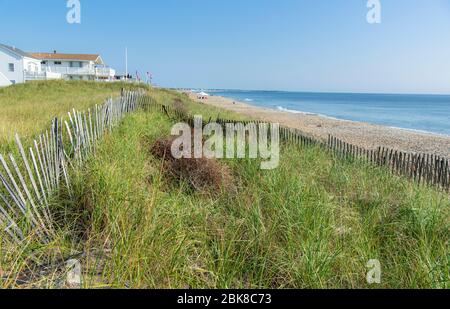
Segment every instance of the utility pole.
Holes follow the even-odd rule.
[[[125,56],[126,72],[126,81],[128,81],[128,49],[126,46],[125,51]]]

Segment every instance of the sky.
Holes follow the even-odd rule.
[[[125,69],[125,47],[129,47],[129,72],[153,72],[155,83],[166,87],[276,90],[326,92],[417,93],[433,93],[450,94],[450,0],[381,0],[381,24],[367,23],[367,0],[112,0],[81,0],[81,24],[69,24],[66,19],[68,11],[67,0],[0,0],[0,42],[20,48],[26,51],[80,53],[100,53],[107,64],[123,73]]]

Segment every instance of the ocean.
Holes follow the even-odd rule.
[[[450,136],[450,95],[413,95],[391,94],[364,94],[342,93],[317,93],[270,91],[224,90],[207,90],[208,94],[226,97],[252,105],[295,113],[309,113],[344,120],[364,122],[386,126]]]

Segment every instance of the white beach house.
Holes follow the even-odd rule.
[[[11,46],[0,44],[0,87],[8,86],[14,84],[34,80],[62,79],[75,80],[91,80],[110,81],[114,80],[116,71],[110,67],[106,66],[101,56],[97,54],[64,54],[55,52],[51,53],[28,53]]]
[[[41,67],[40,60],[33,57],[27,53],[17,48],[1,44],[0,45],[0,86],[8,86],[12,84],[21,83],[26,82],[28,73],[36,75],[41,73]]]
[[[69,54],[57,53],[56,51],[52,53],[31,53],[30,55],[34,58],[40,60],[42,72],[61,74],[65,79],[76,80],[112,80],[116,74],[115,70],[105,65],[105,64],[101,56],[97,54]]]

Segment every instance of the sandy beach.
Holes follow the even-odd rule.
[[[257,107],[241,102],[218,96],[211,96],[205,100],[199,100],[195,94],[190,94],[191,98],[201,103],[221,108],[248,116],[260,120],[278,123],[285,126],[298,129],[314,137],[326,140],[330,134],[347,142],[370,149],[375,149],[381,146],[387,147],[398,150],[417,153],[431,153],[446,157],[450,157],[450,137],[441,135],[437,135],[375,125],[360,122],[356,122],[334,119],[316,115],[279,111],[265,108]]]

